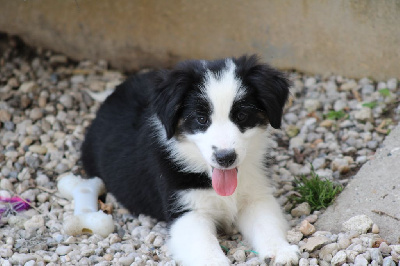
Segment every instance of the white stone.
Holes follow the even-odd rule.
[[[358,254],[354,261],[354,265],[357,266],[366,266],[368,265],[368,261],[361,253],[359,256]]]
[[[34,260],[30,260],[23,265],[25,266],[35,266],[36,265],[36,261]]]
[[[396,78],[391,78],[393,79],[389,79],[387,82],[387,88],[392,91],[396,90],[397,88],[398,82]]]
[[[118,260],[119,263],[125,266],[130,265],[134,262],[135,258],[134,256],[130,255],[125,257],[120,257]]]
[[[367,107],[364,107],[357,111],[355,111],[354,115],[355,119],[362,121],[367,121],[372,119],[372,111],[371,109]]]
[[[71,81],[74,85],[75,84],[81,83],[85,81],[85,77],[82,75],[75,75],[71,77]]]
[[[303,234],[300,232],[293,229],[287,232],[287,238],[288,242],[289,242],[293,244],[295,244],[299,243],[299,241],[303,238]]]
[[[343,229],[346,231],[355,231],[359,233],[359,234],[363,234],[367,232],[372,227],[373,223],[373,222],[368,216],[364,215],[358,215],[360,216],[355,216],[351,218],[342,224]]]
[[[306,79],[304,84],[306,88],[307,87],[310,87],[315,85],[316,83],[316,79],[314,77],[310,77]]]
[[[391,247],[389,247],[389,246],[386,242],[382,242],[379,247],[380,252],[384,255],[392,253],[391,252]]]
[[[150,234],[148,234],[145,238],[145,243],[150,245],[151,244],[153,243],[156,237],[156,236],[154,232],[150,232]]]
[[[45,175],[43,174],[39,174],[36,179],[36,181],[37,185],[45,187],[48,186],[49,182],[50,182],[49,178]]]
[[[29,116],[33,121],[41,119],[43,116],[43,112],[41,108],[33,108],[30,113],[30,116]]]
[[[297,217],[299,217],[303,215],[309,215],[311,211],[311,208],[308,202],[303,202],[293,209],[292,210],[291,212],[292,216]]]
[[[296,114],[292,113],[288,113],[284,115],[284,118],[287,122],[292,123],[296,123],[298,120],[298,118]]]
[[[342,249],[346,249],[349,245],[350,247],[351,242],[349,238],[348,238],[342,237],[344,238],[340,238],[338,241],[338,244],[341,250]]]
[[[309,113],[315,111],[321,107],[321,102],[319,100],[315,99],[307,99],[305,100],[304,101],[304,107]]]
[[[321,248],[321,249],[319,253],[319,257],[322,259],[324,258],[328,255],[333,254],[335,252],[339,249],[339,245],[336,243],[330,243],[332,244],[328,244]]]
[[[233,256],[237,263],[238,262],[244,262],[246,259],[246,255],[244,251],[245,250],[238,249],[233,255]]]
[[[310,215],[305,218],[308,222],[313,223],[315,223],[317,221],[318,217],[319,216],[315,214],[311,214],[313,215]]]
[[[371,95],[373,92],[374,94],[375,88],[373,85],[370,84],[366,84],[362,86],[361,93],[364,95]]]
[[[334,104],[334,110],[336,111],[340,111],[344,109],[348,105],[347,102],[346,102],[342,100],[337,100]]]
[[[358,156],[356,159],[356,163],[361,164],[365,163],[367,160],[367,156],[363,155],[364,156]]]
[[[319,264],[318,265],[318,260],[316,258],[312,258],[311,260],[310,258],[310,266],[318,266]]]
[[[338,159],[334,159],[334,160],[331,164],[331,170],[334,171],[340,170],[340,169],[349,165],[348,160],[347,160],[343,158],[336,158]]]
[[[29,146],[29,151],[36,153],[41,154],[43,155],[47,153],[47,148],[43,146],[39,145],[33,145]]]
[[[346,262],[346,259],[347,257],[345,252],[341,250],[342,251],[337,252],[335,256],[334,255],[331,261],[331,264],[334,265],[341,265]]]
[[[61,245],[56,248],[56,253],[61,256],[65,255],[72,251],[74,249],[70,246]]]
[[[307,259],[303,258],[302,257],[299,261],[299,266],[309,266],[310,265]]]
[[[345,83],[341,85],[340,89],[343,91],[347,91],[351,90],[356,89],[358,85],[355,81],[356,80],[350,80]]]
[[[34,255],[30,254],[26,254],[14,253],[11,258],[10,261],[12,264],[23,265],[27,262],[31,260],[36,260],[36,257]]]
[[[30,82],[24,82],[19,88],[19,90],[20,92],[25,94],[33,91],[37,86],[36,82],[32,81],[28,81]]]
[[[156,247],[161,247],[164,243],[164,241],[162,237],[161,236],[157,236],[154,240],[153,242],[153,246]]]
[[[14,186],[13,185],[9,179],[4,179],[6,178],[2,179],[1,178],[0,185],[0,189],[2,189],[12,191],[14,190]]]
[[[400,244],[395,244],[397,245],[390,245],[390,248],[397,253],[400,254]]]
[[[67,108],[71,108],[73,105],[73,99],[71,95],[65,94],[60,97],[59,101],[63,106]]]
[[[382,266],[396,266],[395,262],[393,261],[392,256],[390,256],[386,257],[383,261],[383,262]]]
[[[379,90],[388,88],[387,87],[387,86],[386,82],[380,81],[379,83],[378,81],[377,88]]]
[[[22,181],[25,180],[29,180],[31,178],[31,174],[30,173],[29,168],[23,168],[21,172],[18,175],[18,180]]]
[[[332,170],[328,169],[320,169],[316,171],[316,173],[320,178],[325,179],[332,180],[332,176],[333,174]]]
[[[307,239],[307,243],[306,243],[300,247],[301,250],[309,252],[312,252],[317,249],[330,242],[331,240],[328,238],[324,236],[315,236]]]
[[[33,217],[25,222],[24,225],[25,230],[36,230],[44,226],[44,220],[42,216],[40,215],[34,215]]]
[[[312,163],[313,166],[315,170],[317,170],[321,168],[325,165],[326,161],[325,158],[321,157],[317,158],[315,158]]]
[[[3,258],[8,258],[12,256],[13,254],[13,252],[11,248],[5,248],[1,247],[0,250],[0,257]]]
[[[372,227],[372,228],[371,232],[375,234],[379,234],[380,230],[377,224],[373,224]]]
[[[375,261],[379,264],[382,264],[383,260],[382,254],[381,253],[379,249],[380,248],[371,248],[373,249],[369,249],[369,251],[371,255],[371,259]]]
[[[303,147],[304,143],[304,138],[301,136],[297,136],[292,138],[291,137],[289,144],[289,149],[292,150],[294,148],[301,149]]]

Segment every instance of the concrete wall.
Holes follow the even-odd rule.
[[[378,79],[393,77],[400,78],[400,0],[290,0],[151,0],[84,0],[0,0],[0,31],[18,35],[31,45],[49,48],[65,53],[73,58],[107,59],[113,66],[127,70],[134,70],[144,67],[159,67],[170,66],[180,60],[190,58],[204,58],[208,59],[240,55],[246,53],[256,53],[275,66],[285,69],[292,68],[311,73],[334,73],[354,77],[363,77],[368,76]]]

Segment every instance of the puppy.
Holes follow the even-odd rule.
[[[168,222],[170,235],[168,246],[175,259],[185,265],[229,265],[229,261],[224,254],[217,239],[217,229],[224,229],[228,231],[234,227],[240,231],[262,258],[272,258],[276,264],[296,264],[298,260],[298,247],[289,245],[286,239],[287,224],[269,186],[267,163],[270,134],[269,127],[280,128],[283,108],[288,96],[289,82],[282,73],[265,64],[259,63],[255,55],[212,61],[187,61],[179,64],[173,69],[133,76],[122,84],[105,100],[88,130],[82,148],[82,160],[85,171],[91,177],[98,176],[103,180],[108,191],[114,195],[119,202],[133,213],[143,213]]]

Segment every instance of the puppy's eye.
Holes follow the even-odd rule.
[[[247,119],[248,116],[247,113],[246,113],[242,111],[240,112],[236,115],[237,121],[241,122]]]
[[[197,119],[198,123],[203,125],[207,124],[208,120],[207,117],[203,116],[198,116]]]

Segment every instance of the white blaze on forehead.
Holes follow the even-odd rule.
[[[235,72],[236,67],[232,60],[227,59],[226,63],[226,67],[222,70],[219,76],[217,77],[210,71],[208,71],[205,82],[204,87],[204,92],[211,103],[213,109],[212,118],[213,122],[216,120],[224,119],[228,118],[233,102],[241,98],[243,91],[241,88],[241,81],[236,77]]]

